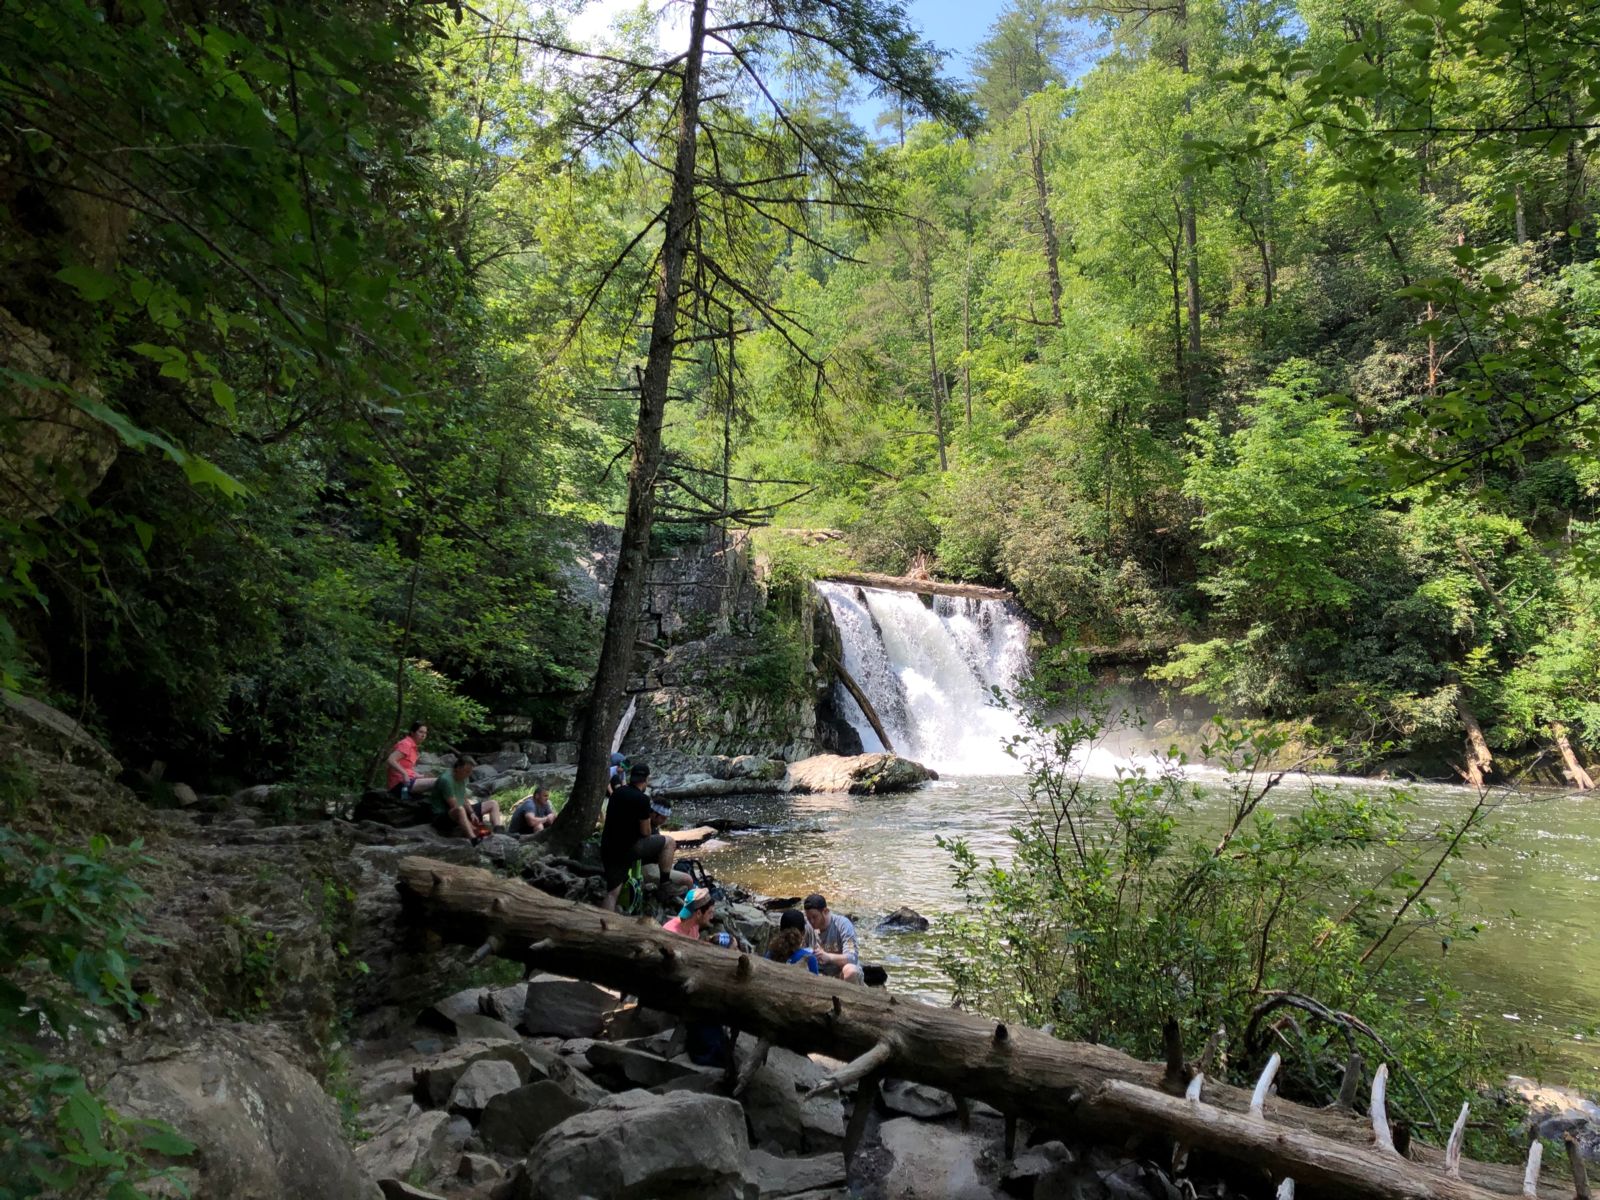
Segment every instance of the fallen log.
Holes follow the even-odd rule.
[[[840,682],[855,700],[875,733],[878,737],[884,751],[894,753],[895,749],[877,712],[870,699],[839,659],[833,657],[831,660]]]
[[[1013,595],[1009,591],[977,585],[945,582],[863,572],[839,572],[818,577],[818,582],[831,582],[931,595],[940,595],[985,600],[1013,600]]]
[[[495,953],[553,972],[627,990],[647,1006],[719,1022],[802,1053],[818,1051],[849,1062],[842,1079],[904,1078],[987,1103],[1006,1115],[1050,1128],[1080,1130],[1118,1139],[1154,1135],[1253,1164],[1263,1164],[1311,1189],[1374,1200],[1481,1200],[1522,1193],[1520,1171],[1462,1160],[1459,1179],[1443,1173],[1441,1152],[1414,1144],[1412,1160],[1375,1147],[1370,1126],[1343,1113],[1276,1100],[1249,1117],[1251,1092],[1207,1079],[1203,1100],[1169,1096],[1162,1089],[1165,1069],[1105,1047],[1057,1040],[1047,1034],[837,981],[666,933],[653,923],[559,900],[483,869],[409,856],[399,864],[399,887],[409,915],[446,939],[474,946],[490,943]]]

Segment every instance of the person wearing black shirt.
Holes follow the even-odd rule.
[[[631,767],[628,783],[611,791],[601,837],[601,855],[607,891],[601,907],[615,911],[621,888],[635,861],[658,862],[663,882],[670,879],[676,848],[674,839],[655,830],[671,813],[665,804],[654,802],[644,789],[649,775],[649,766],[639,762]]]

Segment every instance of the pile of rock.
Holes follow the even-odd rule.
[[[1123,1156],[1082,1153],[1038,1133],[1006,1157],[1002,1117],[980,1103],[961,1113],[953,1097],[928,1087],[897,1081],[887,1084],[869,1114],[857,1153],[847,1165],[844,1149],[854,1092],[809,1094],[840,1064],[772,1047],[757,1067],[750,1038],[736,1041],[733,1072],[696,1065],[682,1052],[683,1038],[672,1019],[588,983],[543,974],[516,986],[466,990],[437,1003],[403,1034],[358,1048],[359,1119],[372,1135],[356,1151],[357,1158],[389,1197],[483,1197],[495,1200],[559,1200],[577,1196],[705,1197],[709,1200],[844,1200],[849,1196],[979,1200],[1070,1195],[1142,1198],[1177,1196],[1171,1182],[1156,1166]],[[735,1098],[734,1079],[748,1078]]]

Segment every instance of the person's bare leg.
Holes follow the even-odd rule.
[[[617,887],[609,890],[599,905],[603,909],[615,912],[621,889],[621,883]]]
[[[492,832],[498,833],[503,831],[503,819],[498,803],[492,799],[483,802],[483,812],[488,821]]]
[[[433,788],[437,781],[437,777],[425,777],[419,776],[412,781],[410,790],[413,795],[421,794],[425,794]]]
[[[841,978],[846,981],[864,983],[863,973],[857,964],[846,962],[841,969]]]
[[[669,835],[662,835],[664,845],[660,856],[657,861],[661,872],[661,876],[664,881],[670,880],[672,875],[672,866],[676,853],[676,841]]]
[[[469,840],[475,839],[476,835],[465,805],[458,805],[452,810],[458,823]]]

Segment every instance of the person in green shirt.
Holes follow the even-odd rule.
[[[449,834],[459,827],[475,846],[480,840],[476,825],[487,825],[493,833],[502,832],[502,818],[498,803],[492,799],[474,801],[468,793],[468,782],[477,762],[469,756],[461,756],[450,771],[440,776],[435,785],[427,794],[434,812],[433,825],[439,832]]]

